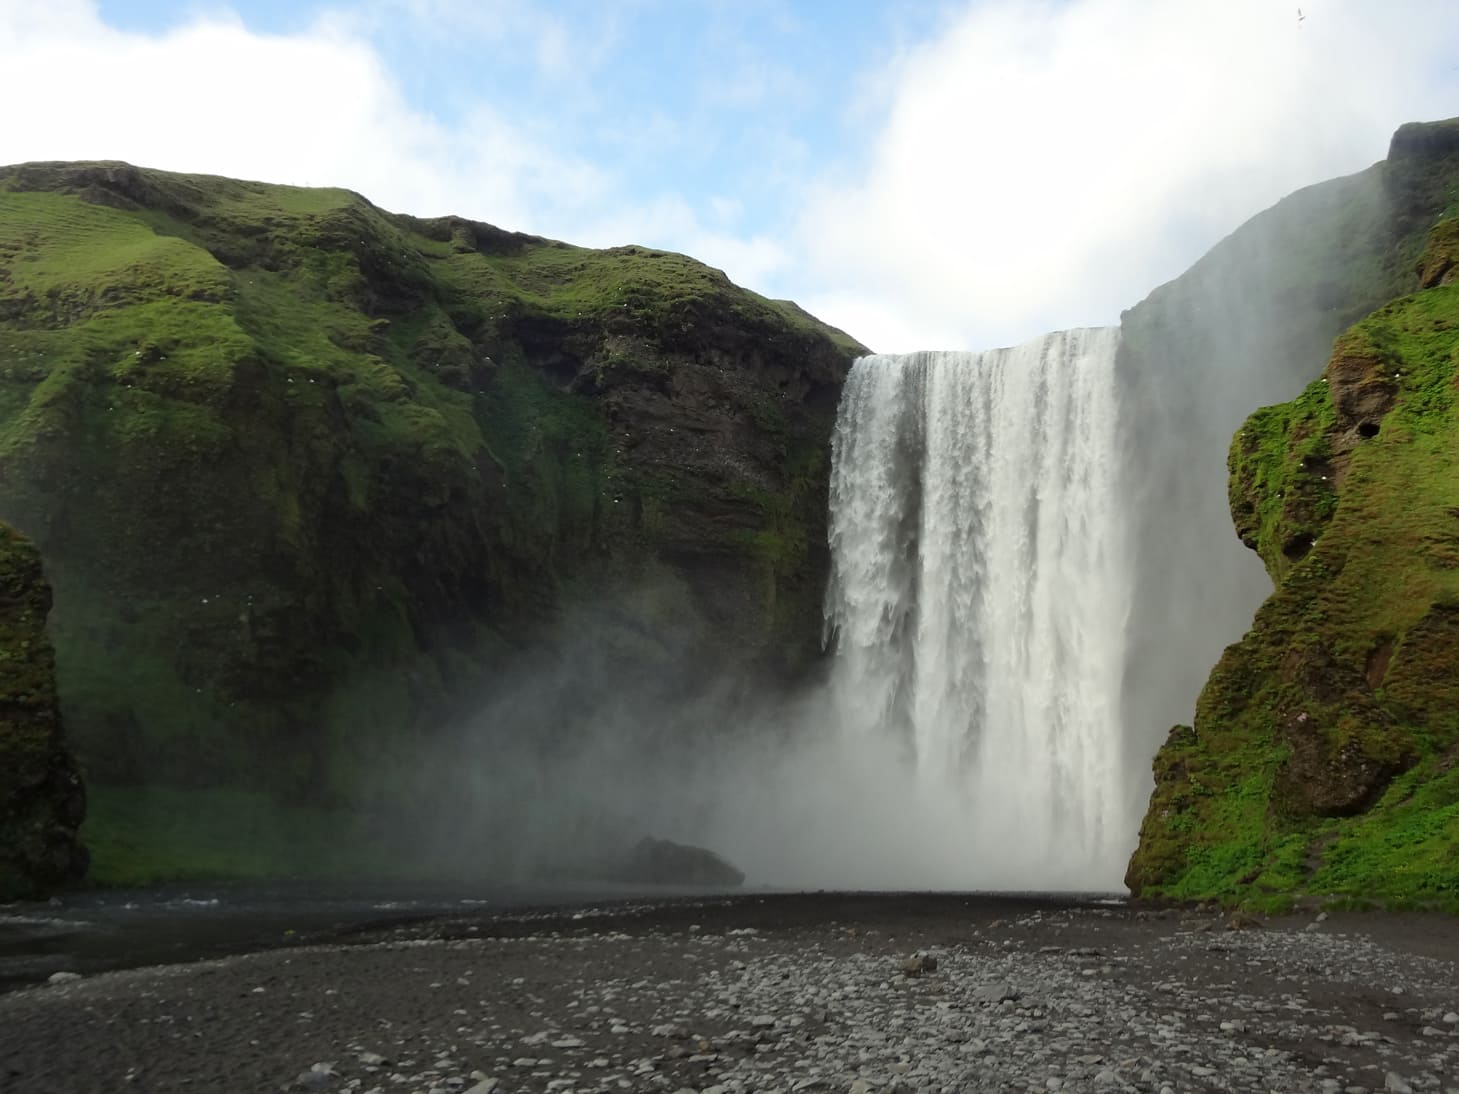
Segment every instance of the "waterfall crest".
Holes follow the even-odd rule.
[[[980,353],[935,352],[861,358],[847,379],[834,436],[830,525],[832,574],[826,602],[826,628],[838,654],[832,680],[838,732],[847,748],[864,741],[893,742],[919,797],[930,801],[961,830],[929,833],[930,839],[962,841],[967,885],[1059,889],[1117,887],[1135,833],[1126,791],[1120,699],[1132,581],[1118,478],[1115,361],[1117,328],[1057,332],[1020,346]]]

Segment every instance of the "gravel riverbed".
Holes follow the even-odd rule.
[[[392,929],[342,945],[286,948],[193,964],[145,968],[53,983],[0,996],[0,1089],[6,1092],[201,1091],[331,1091],[382,1094],[487,1094],[645,1091],[682,1092],[1108,1091],[1459,1092],[1459,922],[1435,916],[1341,914],[1233,924],[1218,913],[948,895],[792,894],[607,907],[567,912],[447,919]]]

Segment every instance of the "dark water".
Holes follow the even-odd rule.
[[[531,908],[556,909],[648,896],[644,889],[602,885],[471,886],[460,884],[330,884],[314,882],[208,884],[77,893],[45,903],[0,904],[0,992],[38,982],[61,970],[88,974],[106,970],[198,960],[263,949],[348,940],[352,936],[390,927],[455,915],[486,916]],[[681,890],[654,890],[653,897],[677,895]]]

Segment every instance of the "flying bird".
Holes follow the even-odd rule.
[[[1297,16],[1300,29],[1306,18],[1300,7],[1297,10]]]

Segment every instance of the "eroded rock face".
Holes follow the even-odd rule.
[[[1347,817],[1371,808],[1396,775],[1412,763],[1417,750],[1405,730],[1378,700],[1357,667],[1337,657],[1319,642],[1304,649],[1294,649],[1280,662],[1277,675],[1284,693],[1274,706],[1276,729],[1288,752],[1278,768],[1273,785],[1274,806],[1296,817]]]
[[[57,700],[54,655],[44,627],[51,604],[51,590],[42,572],[39,554],[31,543],[8,526],[0,525],[0,899],[41,896],[84,875],[87,857],[76,836],[85,812],[85,795],[77,767],[65,744]]]

